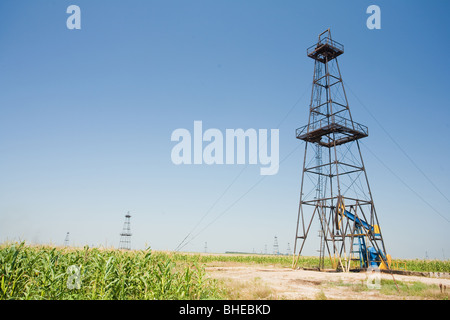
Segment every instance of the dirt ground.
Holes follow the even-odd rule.
[[[400,283],[415,282],[421,282],[427,284],[436,284],[438,287],[416,296],[405,293],[399,294],[384,294],[382,289],[367,289],[368,274],[364,272],[357,273],[325,272],[302,270],[272,266],[244,265],[246,266],[215,266],[206,268],[209,275],[213,278],[222,280],[229,284],[240,285],[240,290],[257,285],[260,289],[264,288],[271,293],[259,296],[238,296],[244,299],[285,299],[289,300],[304,299],[324,299],[367,300],[380,299],[384,300],[401,299],[442,299],[448,297],[450,289],[450,278],[436,278],[417,276],[394,275],[395,280]],[[392,274],[380,273],[381,279],[393,280]],[[439,286],[446,286],[446,290],[442,295]]]

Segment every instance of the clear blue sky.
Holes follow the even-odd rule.
[[[345,52],[339,61],[354,120],[368,126],[370,135],[363,142],[362,151],[387,250],[393,257],[412,258],[450,258],[450,202],[438,192],[389,137],[386,130],[442,193],[450,198],[449,140],[450,136],[449,83],[448,1],[264,1],[260,0],[230,1],[81,1],[23,1],[0,1],[0,240],[26,240],[30,242],[62,244],[68,230],[72,245],[97,245],[118,246],[125,213],[131,211],[132,248],[174,249],[241,172],[243,165],[173,165],[170,156],[172,147],[171,132],[179,127],[193,130],[193,120],[202,120],[204,128],[275,129],[280,122],[280,169],[277,175],[266,177],[244,197],[239,198],[261,179],[258,164],[249,166],[199,225],[197,232],[216,219],[183,249],[202,252],[206,241],[210,252],[239,251],[271,252],[275,235],[283,253],[288,242],[293,249],[299,197],[303,149],[302,141],[295,139],[295,129],[307,123],[313,63],[306,55],[306,48],[315,43],[319,33],[330,27],[334,39],[345,45]],[[71,3],[81,7],[81,30],[68,30],[66,9]],[[371,3],[381,7],[381,30],[368,30],[366,9]],[[316,254],[317,238],[313,232],[306,254]],[[393,175],[373,154],[398,175]],[[422,199],[435,208],[444,218],[430,208]],[[216,218],[238,199],[236,204]]]

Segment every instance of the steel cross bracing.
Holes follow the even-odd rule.
[[[344,46],[333,40],[329,29],[319,35],[318,43],[307,49],[307,55],[314,60],[314,71],[308,124],[296,130],[296,138],[305,141],[305,151],[304,155],[300,199],[294,248],[294,268],[297,264],[307,237],[312,227],[319,229],[321,239],[319,268],[324,268],[324,257],[330,258],[332,267],[346,272],[353,268],[368,268],[370,259],[362,259],[361,254],[366,255],[367,249],[362,253],[354,247],[354,243],[364,239],[365,246],[375,248],[386,265],[385,256],[386,252],[358,140],[368,136],[368,127],[353,121],[343,83],[337,57],[344,53]],[[366,229],[360,226],[363,220],[370,228]],[[337,210],[338,204],[342,210]],[[365,261],[362,265],[359,261]]]

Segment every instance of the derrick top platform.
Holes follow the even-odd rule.
[[[344,144],[348,142],[357,140],[368,136],[368,127],[353,121],[336,115],[333,115],[307,125],[296,130],[296,138],[311,143],[316,143],[324,147],[330,148],[336,146]],[[321,138],[325,136],[325,140]]]
[[[326,31],[319,35],[319,42],[312,46],[307,49],[307,53],[308,57],[321,62],[324,63],[333,59],[344,53],[344,46],[336,41],[332,40],[330,31],[326,29]]]

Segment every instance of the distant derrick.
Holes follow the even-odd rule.
[[[125,220],[122,233],[120,233],[121,239],[120,237],[119,249],[130,250],[131,248],[131,237],[130,220],[131,216],[128,212],[125,216]]]

